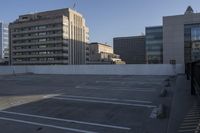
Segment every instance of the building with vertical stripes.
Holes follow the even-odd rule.
[[[9,25],[10,39],[10,65],[52,65],[61,64],[65,65],[72,64],[85,64],[89,59],[89,57],[87,45],[89,41],[89,30],[86,24],[85,20],[81,14],[71,9],[67,8],[66,9],[62,9],[37,13],[22,15],[17,19]]]

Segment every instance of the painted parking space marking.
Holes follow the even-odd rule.
[[[66,119],[57,118],[44,116],[39,115],[35,115],[22,113],[16,112],[4,111],[0,111],[0,113],[2,113],[16,115],[29,117],[38,118],[50,120],[60,121],[63,122],[74,123],[86,125],[95,126],[103,127],[108,128],[118,129],[125,130],[130,130],[131,128],[119,126],[104,124],[97,123],[87,122],[74,120]]]
[[[70,128],[58,126],[47,124],[40,123],[36,122],[28,121],[17,119],[2,117],[0,117],[0,120],[2,120],[14,122],[28,124],[30,125],[41,126],[52,128],[63,130],[76,132],[81,133],[98,133],[96,132],[95,132],[83,130],[72,128]]]
[[[96,90],[102,90],[107,91],[105,90],[109,91],[113,91],[111,90],[116,91],[129,91],[144,92],[154,92],[157,90],[153,88],[128,88],[128,89],[124,87],[120,87],[110,88],[109,89],[104,87],[90,86],[85,86],[87,85],[83,86],[78,86],[74,87],[77,89],[81,89]]]
[[[112,98],[104,98],[96,97],[82,96],[68,95],[61,95],[58,97],[62,97],[66,98],[64,97],[77,98],[83,98],[87,99],[102,100],[116,101],[131,102],[143,103],[147,103],[151,104],[152,102],[151,101],[137,100],[122,99]]]
[[[155,108],[156,107],[155,105],[143,104],[141,104],[137,103],[139,104],[134,103],[136,104],[130,103],[116,102],[110,101],[98,100],[86,99],[76,98],[72,98],[68,97],[70,98],[57,97],[54,97],[50,99],[62,100],[71,101],[86,102],[94,103],[109,104],[119,105],[126,106],[141,107],[151,108]]]
[[[200,105],[196,105],[196,103],[188,113],[184,119],[183,118],[183,122],[180,127],[178,131],[179,132],[196,133],[200,133]]]
[[[136,84],[134,83],[144,85],[144,84],[157,85],[161,85],[161,83],[160,82],[156,82],[148,81],[150,82],[144,81],[140,82],[142,81],[120,81],[122,82],[116,81],[112,81],[102,80],[98,80],[100,81],[96,81],[96,83],[110,83],[117,84],[115,83],[120,84]]]

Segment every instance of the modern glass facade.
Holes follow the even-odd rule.
[[[8,58],[8,54],[9,55],[8,53],[9,49],[8,51],[9,44],[8,35],[9,37],[8,32],[8,25],[1,22],[0,23],[0,57],[1,59],[6,58]]]
[[[187,63],[193,61],[200,60],[200,24],[188,24],[184,26],[184,39],[185,55],[184,53],[185,58],[185,62]]]
[[[154,27],[146,27],[146,62],[149,64],[162,64],[163,62],[163,27],[161,26],[158,26]]]

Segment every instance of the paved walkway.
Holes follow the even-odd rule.
[[[180,75],[179,77],[178,75],[176,82],[176,87],[175,85],[176,90],[174,90],[174,94],[171,111],[170,118],[169,122],[168,129],[167,133],[200,133],[200,103],[199,99],[195,96],[191,96],[190,93],[190,81],[188,81],[184,75]]]

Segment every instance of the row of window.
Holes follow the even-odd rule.
[[[48,48],[61,47],[63,46],[62,43],[58,43],[60,44],[55,44],[41,45],[37,45],[23,46],[18,46],[12,47],[16,50],[25,49],[31,49],[44,48]]]
[[[53,58],[27,58],[25,59],[17,58],[13,60],[17,62],[22,62],[27,61],[25,62],[32,61],[57,61],[68,60],[68,58],[66,57],[57,57]]]
[[[49,37],[51,38],[47,38],[35,39],[23,40],[19,40],[13,41],[13,44],[17,44],[28,43],[34,43],[41,42],[54,41],[61,41],[64,39],[61,37]]]
[[[14,28],[13,31],[16,32],[28,31],[35,30],[43,30],[49,28],[61,27],[64,26],[60,23],[55,23],[53,24],[49,24],[37,26],[26,27],[18,28]]]
[[[19,55],[46,55],[59,54],[68,54],[68,51],[43,51],[39,52],[16,52],[13,54],[18,56]]]
[[[62,31],[60,30],[55,30],[53,31],[44,32],[40,32],[25,34],[21,34],[13,35],[13,38],[28,37],[33,37],[42,36],[51,35],[58,34],[62,34]]]
[[[151,34],[154,33],[152,34],[157,33],[162,33],[163,31],[163,27],[159,26],[161,27],[147,27],[146,30],[146,34]]]

